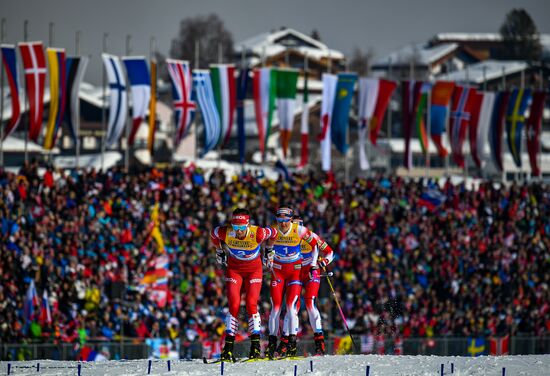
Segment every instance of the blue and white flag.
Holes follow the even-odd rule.
[[[214,97],[213,89],[209,70],[193,70],[193,82],[197,100],[200,108],[205,128],[205,143],[203,151],[201,155],[204,155],[217,146],[218,142],[221,140],[221,124]]]
[[[126,82],[122,68],[120,63],[120,59],[116,56],[103,53],[102,57],[106,70],[109,87],[109,96],[110,100],[109,113],[109,119],[107,132],[105,140],[107,149],[108,148],[112,147],[119,139],[124,128],[127,114],[127,103]]]
[[[2,45],[0,46],[2,53],[2,64],[5,70],[10,90],[11,112],[11,117],[4,131],[4,139],[6,139],[17,127],[21,118],[20,104],[19,99],[19,91],[17,69],[17,64],[15,46],[13,45]],[[0,119],[3,120],[3,114],[0,114]],[[2,89],[2,95],[4,95],[3,87]]]
[[[133,145],[135,138],[137,132],[146,115],[149,105],[151,93],[151,84],[149,71],[145,57],[139,57],[124,57],[123,60],[131,87],[131,91],[133,122],[128,141],[129,145]]]
[[[66,81],[67,88],[66,91],[69,96],[66,101],[65,112],[65,118],[68,125],[71,136],[76,143],[77,136],[77,127],[79,123],[80,112],[79,103],[79,93],[80,85],[86,69],[89,59],[87,56],[80,56],[78,57],[67,57],[67,67],[66,72],[67,76]]]
[[[354,87],[357,80],[357,73],[339,73],[336,89],[336,94],[334,100],[334,105],[331,122],[331,139],[339,152],[345,155],[348,148],[348,143],[347,134],[349,131],[349,114],[354,92]]]

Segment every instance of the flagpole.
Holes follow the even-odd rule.
[[[130,146],[129,140],[130,132],[130,127],[132,127],[132,118],[129,106],[128,107],[128,112],[130,112],[130,115],[127,114],[125,134],[125,143],[126,141],[125,150],[125,168],[127,174],[129,171]],[[129,33],[126,37],[126,56],[130,56],[131,52],[130,44],[131,40],[131,36]],[[130,97],[130,89],[131,85],[127,85],[127,96]],[[132,102],[132,106],[136,105]]]
[[[79,168],[80,146],[80,107],[79,90],[77,90],[76,97],[77,95],[76,103],[76,107],[74,110],[79,116],[76,117],[74,127],[75,125],[75,134],[76,138],[75,147],[75,169],[78,170]],[[75,38],[75,56],[78,57],[80,53],[80,42],[81,30],[76,31]]]
[[[106,144],[105,146],[107,129],[106,124],[106,71],[105,64],[102,64],[102,103],[101,101],[102,107],[102,126],[101,149],[101,167],[103,173],[104,171],[104,157],[106,149]],[[103,33],[102,53],[106,53],[107,49],[107,43],[108,33]]]
[[[50,48],[53,48],[54,40],[54,30],[55,26],[54,22],[49,22],[49,38],[48,43]],[[52,138],[52,142],[50,146],[50,148],[48,152],[48,160],[50,164],[54,164],[52,162],[52,156],[53,148],[55,145],[55,131],[54,134]],[[51,94],[50,92],[50,94],[50,105],[52,101]],[[51,110],[51,105],[50,107],[50,112]]]
[[[25,134],[24,153],[24,157],[25,165],[27,164],[28,160],[28,141],[29,123],[31,119],[29,113],[27,113],[27,120],[25,123]],[[24,42],[27,42],[28,38],[28,25],[29,21],[28,20],[24,20]],[[29,95],[25,94],[25,109],[24,113],[28,109],[29,105],[28,100],[28,96]],[[27,81],[26,76],[24,73],[23,75],[25,79],[25,88]],[[22,91],[26,93],[26,89]]]
[[[1,89],[0,96],[0,167],[4,167],[4,155],[3,151],[4,133],[4,123],[3,119],[4,109],[4,67],[0,65],[0,91]],[[5,34],[6,18],[3,17],[1,20],[0,29],[0,44],[4,43]]]

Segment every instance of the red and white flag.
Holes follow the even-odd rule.
[[[377,138],[388,106],[390,102],[391,97],[393,93],[396,88],[397,84],[394,82],[386,80],[379,80],[379,87],[376,105],[374,111],[371,121],[370,128],[370,139],[372,144],[376,145]]]
[[[540,150],[540,139],[544,106],[546,96],[546,92],[542,91],[534,92],[530,111],[530,115],[526,123],[527,145],[528,153],[533,176],[540,176],[540,167],[537,158]]]
[[[477,92],[474,96],[472,102],[472,117],[469,132],[470,149],[471,151],[472,157],[478,168],[483,168],[483,161],[488,157],[485,155],[484,148],[488,141],[488,135],[495,98],[495,93],[491,92]]]
[[[467,131],[470,124],[473,94],[476,89],[462,86],[456,86],[453,94],[452,105],[452,109],[450,119],[450,130],[449,135],[453,158],[455,162],[459,167],[464,168],[465,162],[465,158],[462,150]]]
[[[358,102],[360,122],[359,127],[359,161],[361,170],[368,170],[370,167],[365,150],[368,129],[374,112],[377,101],[379,88],[379,79],[363,78],[359,78],[359,104]]]
[[[331,125],[337,82],[337,76],[332,74],[325,74],[322,75],[323,88],[322,93],[321,120],[321,134],[319,138],[321,142],[321,149],[322,167],[323,171],[330,171],[331,169]]]
[[[40,133],[42,125],[43,107],[43,100],[46,72],[46,62],[42,42],[26,42],[24,43],[19,43],[19,48],[21,53],[25,75],[26,90],[29,106],[29,135],[30,139],[36,142]]]

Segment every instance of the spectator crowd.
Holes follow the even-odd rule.
[[[408,337],[499,335],[525,333],[538,336],[550,333],[550,187],[537,182],[504,186],[483,181],[473,190],[445,181],[408,180],[397,177],[358,178],[347,185],[330,175],[295,173],[290,180],[269,180],[262,174],[249,172],[230,177],[220,170],[204,171],[193,166],[161,170],[152,169],[127,173],[115,168],[104,173],[94,171],[62,172],[49,169],[39,176],[37,164],[28,164],[17,174],[0,171],[1,250],[0,255],[0,342],[13,343],[31,339],[64,342],[82,342],[95,338],[181,338],[183,343],[199,338],[205,341],[222,337],[226,303],[222,271],[217,267],[208,236],[210,228],[223,223],[236,206],[250,209],[254,224],[273,225],[275,208],[281,204],[293,207],[304,220],[305,225],[328,241],[336,251],[336,259],[329,267],[334,273],[333,282],[352,333]],[[139,285],[151,259],[160,252],[158,241],[149,241],[152,206],[158,204],[158,223],[170,269],[168,303],[161,309]],[[324,281],[318,303],[327,334],[342,333],[342,322]],[[26,291],[33,280],[39,297],[46,291],[52,320],[25,310]],[[260,309],[264,325],[269,314],[269,279],[266,271]],[[302,335],[311,334],[305,310],[302,314]],[[246,329],[243,309],[241,329]]]

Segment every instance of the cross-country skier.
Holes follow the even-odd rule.
[[[246,308],[249,319],[249,331],[251,335],[251,344],[249,358],[260,358],[260,338],[261,322],[258,310],[258,302],[262,284],[262,259],[260,255],[260,244],[266,240],[266,252],[273,255],[273,244],[278,231],[274,228],[254,226],[250,225],[250,215],[247,209],[236,209],[232,215],[230,226],[220,226],[213,229],[210,234],[212,243],[216,249],[216,262],[225,268],[225,279],[229,308],[229,312],[225,319],[226,331],[225,343],[220,360],[233,361],[233,347],[238,326],[237,318],[241,299],[241,288],[244,288],[246,295]]]

